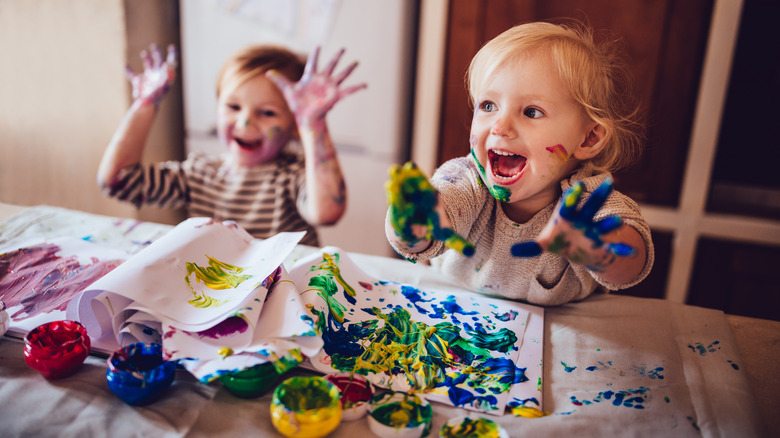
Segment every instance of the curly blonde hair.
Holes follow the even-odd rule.
[[[580,104],[586,117],[604,128],[606,133],[598,146],[600,152],[588,161],[594,170],[614,172],[629,165],[640,155],[644,129],[639,110],[628,91],[631,85],[631,76],[627,69],[620,61],[616,39],[596,45],[592,30],[582,23],[572,20],[563,23],[535,22],[518,25],[502,33],[484,45],[473,58],[468,69],[466,79],[472,105],[477,106],[476,97],[495,70],[528,54],[546,53],[556,66],[561,79],[574,99]]]

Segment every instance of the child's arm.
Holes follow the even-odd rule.
[[[293,83],[274,71],[268,71],[267,76],[274,81],[282,91],[292,112],[295,116],[305,156],[306,168],[306,198],[298,208],[305,220],[313,225],[334,224],[341,218],[346,208],[346,187],[334,145],[327,129],[326,114],[340,99],[368,86],[364,84],[343,88],[339,87],[357,65],[355,61],[341,73],[334,76],[334,69],[345,50],[340,50],[323,72],[317,72],[318,47],[310,55],[300,82]]]
[[[98,170],[97,178],[99,187],[104,189],[108,187],[122,168],[140,162],[142,157],[144,145],[154,119],[158,105],[167,93],[175,78],[176,60],[176,51],[173,45],[168,47],[167,59],[164,63],[157,45],[151,44],[150,53],[144,50],[140,53],[144,66],[144,73],[136,74],[127,66],[126,74],[132,85],[132,91],[134,100],[114,134],[101,160]]]
[[[637,230],[624,224],[619,216],[612,216],[596,221],[592,218],[602,206],[612,190],[612,180],[608,179],[592,193],[589,198],[578,211],[577,207],[582,191],[582,185],[578,182],[564,193],[555,213],[536,241],[515,244],[512,249],[512,255],[519,257],[532,257],[547,251],[558,254],[569,259],[572,263],[581,264],[607,282],[615,284],[626,284],[637,278],[644,267],[647,255],[644,241]]]
[[[449,219],[442,206],[438,201],[438,193],[425,176],[412,162],[408,162],[402,167],[395,165],[390,169],[390,179],[386,185],[389,207],[386,223],[386,234],[394,246],[410,253],[420,253],[429,247],[432,239],[444,241],[445,245],[458,251],[468,257],[472,256],[475,250],[472,244],[452,231]]]

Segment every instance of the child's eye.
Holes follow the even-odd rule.
[[[240,105],[234,104],[226,104],[226,105],[230,110],[235,111],[240,111]]]
[[[496,110],[497,109],[495,103],[494,103],[490,101],[482,101],[479,106],[480,110],[487,112],[492,112]]]
[[[275,117],[278,115],[277,112],[276,112],[272,110],[264,110],[260,112],[262,116],[267,117]]]
[[[531,107],[533,108],[528,108],[524,110],[523,114],[527,117],[532,118],[540,118],[544,116],[544,114],[540,109],[536,108]]]

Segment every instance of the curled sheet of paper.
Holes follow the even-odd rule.
[[[305,233],[281,233],[264,240],[254,239],[241,228],[202,218],[192,218],[185,221],[86,289],[80,297],[69,304],[68,314],[86,325],[94,337],[113,337],[119,346],[135,342],[161,341],[167,358],[178,360],[201,381],[210,381],[222,374],[271,361],[281,369],[296,365],[306,356],[316,354],[321,347],[321,341],[313,330],[311,320],[300,302],[289,298],[299,295],[287,278],[282,263]]]

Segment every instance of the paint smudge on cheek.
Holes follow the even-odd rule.
[[[56,254],[62,249],[53,243],[20,249],[0,255],[0,299],[10,308],[21,305],[22,309],[18,310],[10,317],[17,322],[37,315],[59,310],[64,311],[69,301],[85,288],[121,264],[122,260],[99,261],[96,257],[91,259],[92,264],[81,265],[75,256],[61,257]]]
[[[570,156],[566,149],[560,144],[550,147],[544,148],[551,153],[554,161],[548,166],[550,170],[554,173],[557,169],[567,162]]]

